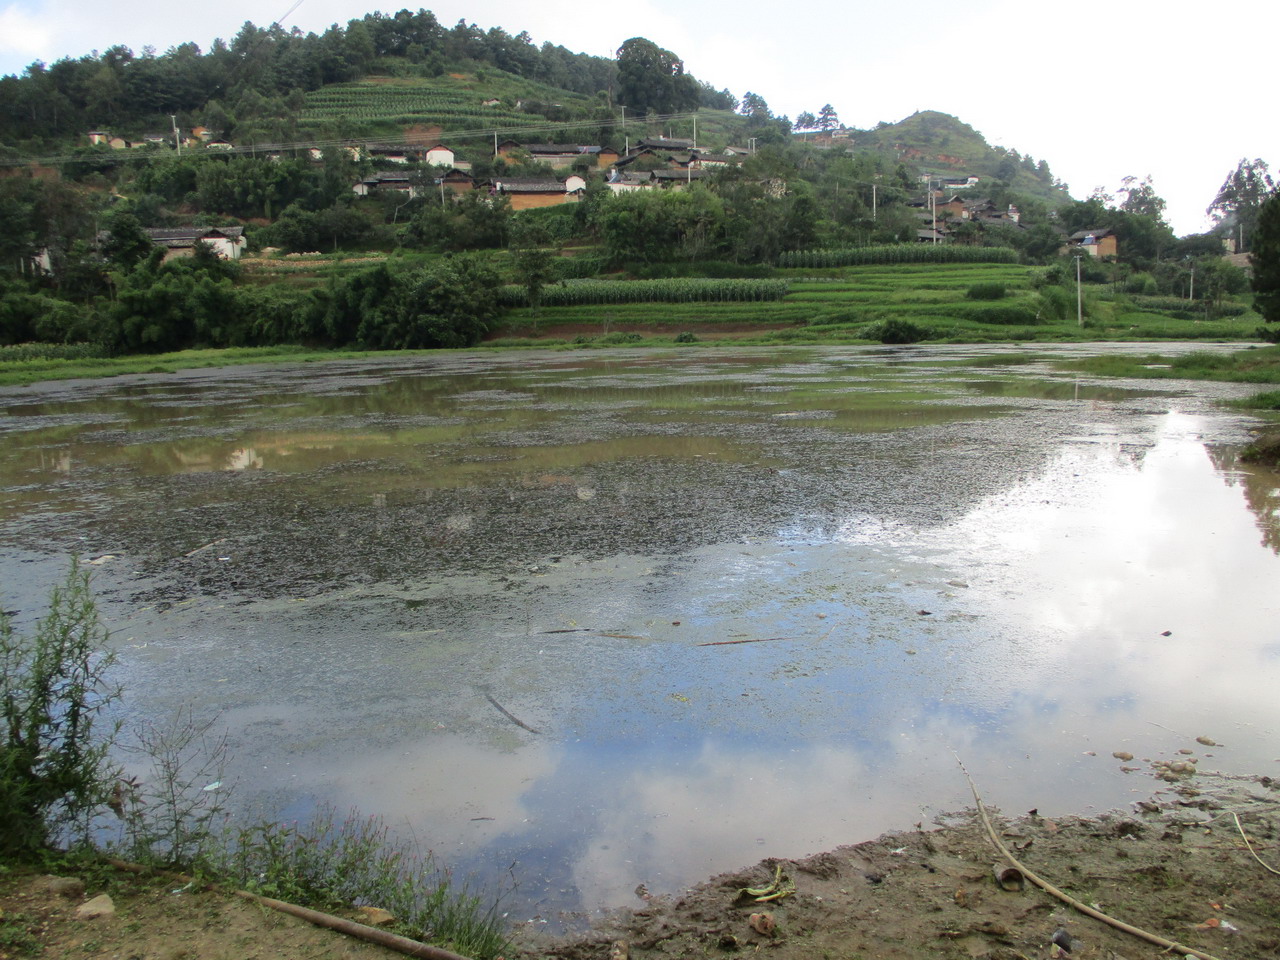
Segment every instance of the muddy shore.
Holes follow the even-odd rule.
[[[1156,957],[1163,948],[1091,918],[1012,873],[990,839],[975,808],[928,824],[798,860],[766,859],[752,868],[724,874],[676,896],[655,898],[631,911],[620,912],[573,937],[545,938],[529,926],[518,933],[522,957],[567,960],[626,956],[637,958],[752,955],[763,950],[778,960],[809,958],[925,958]],[[1045,818],[1033,810],[1010,819],[991,809],[994,830],[1023,867],[1086,904],[1132,926],[1210,957],[1273,958],[1280,946],[1280,878],[1262,862],[1275,866],[1280,802],[1280,783],[1265,776],[1250,778],[1199,774],[1176,778],[1130,809],[1091,818]],[[761,904],[743,890],[768,888],[780,876],[785,895]],[[1003,865],[1003,885],[997,878],[996,864]]]

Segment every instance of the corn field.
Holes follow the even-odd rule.
[[[104,345],[92,343],[73,343],[69,344],[49,343],[24,343],[20,344],[0,346],[0,362],[12,362],[97,359],[110,356],[110,352]]]
[[[816,268],[909,263],[1017,263],[1017,253],[1007,247],[980,247],[922,244],[892,244],[885,245],[783,252],[779,257],[777,266],[787,268]]]
[[[641,303],[679,303],[752,302],[780,300],[788,293],[789,282],[785,280],[743,279],[666,278],[662,279],[622,281],[585,279],[568,281],[542,289],[542,306],[555,307]],[[529,302],[525,286],[512,284],[500,288],[500,300],[503,305],[511,307],[525,306]]]

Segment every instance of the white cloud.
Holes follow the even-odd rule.
[[[0,10],[0,55],[4,60],[30,58],[49,46],[52,41],[52,30],[36,17],[31,15],[15,2]]]

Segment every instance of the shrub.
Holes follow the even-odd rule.
[[[1065,320],[1075,313],[1075,295],[1062,286],[1044,286],[1040,291],[1038,299],[1039,314],[1042,319],[1057,320]]]
[[[68,827],[83,822],[107,800],[109,787],[116,781],[116,772],[107,759],[116,728],[103,733],[97,720],[121,693],[106,678],[115,656],[105,650],[108,636],[89,588],[89,575],[74,561],[63,585],[51,591],[48,613],[29,636],[16,634],[9,616],[0,610],[0,719],[7,733],[0,755],[0,855],[34,855]]]
[[[697,336],[691,332],[685,331],[680,333],[674,338],[674,342],[679,343],[694,343],[698,342]]]
[[[999,282],[982,282],[971,285],[966,292],[966,298],[974,300],[992,301],[1002,299],[1006,296],[1006,288],[1004,284]]]
[[[895,319],[888,319],[863,328],[860,332],[861,339],[877,340],[886,344],[907,344],[923,341],[933,335],[931,330],[907,320]]]

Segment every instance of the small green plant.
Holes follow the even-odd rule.
[[[38,928],[38,923],[25,914],[20,913],[0,916],[0,956],[12,957],[29,956],[36,956],[43,950],[40,941],[32,934],[32,930]]]
[[[689,331],[683,331],[674,337],[674,342],[679,343],[695,343],[699,341],[696,335]]]
[[[124,749],[149,759],[150,769],[143,775],[118,780],[110,806],[124,822],[125,851],[130,860],[186,867],[200,862],[208,855],[210,843],[216,841],[214,826],[223,816],[232,789],[223,783],[227,752],[226,734],[213,732],[216,718],[197,719],[190,706],[179,708],[166,723],[141,722],[133,742]]]
[[[0,611],[0,719],[7,733],[0,754],[0,855],[32,856],[73,825],[86,823],[90,815],[104,804],[117,775],[107,756],[117,728],[101,728],[102,713],[120,697],[120,688],[107,680],[114,657],[106,648],[109,633],[100,619],[87,574],[74,559],[64,584],[51,590],[48,612],[29,635],[18,635],[9,616]]]

